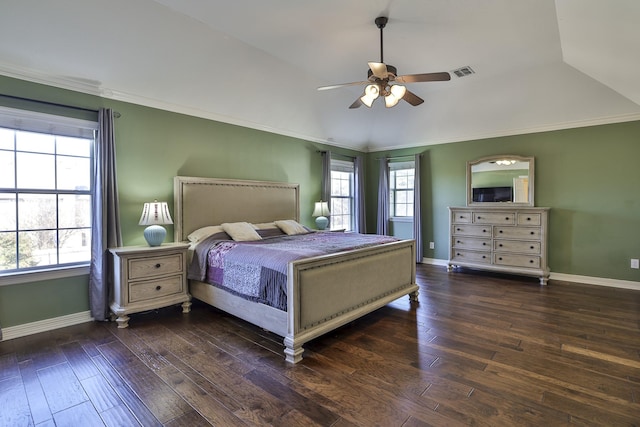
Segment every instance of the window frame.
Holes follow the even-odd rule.
[[[90,210],[95,196],[94,179],[95,174],[94,167],[95,145],[98,126],[97,121],[93,121],[58,115],[37,112],[0,106],[0,128],[18,132],[38,133],[58,137],[80,138],[90,140],[88,156],[55,151],[44,154],[53,156],[53,162],[57,165],[61,158],[76,158],[85,159],[88,166],[89,190],[75,188],[71,189],[59,188],[57,184],[50,188],[19,188],[16,179],[19,173],[18,169],[14,169],[14,178],[13,187],[0,188],[0,193],[16,198],[20,194],[46,194],[55,196],[55,204],[57,210],[60,202],[60,196],[87,196]],[[8,285],[84,275],[89,273],[91,246],[88,242],[89,260],[60,262],[60,244],[56,237],[55,247],[56,257],[56,263],[42,266],[0,270],[0,276],[3,285]],[[56,220],[54,228],[46,227],[56,232],[56,236],[62,230],[87,230],[90,236],[92,224],[90,213],[88,224],[80,225],[65,226]],[[3,150],[13,154],[14,160],[19,153],[25,152],[18,146],[14,135],[13,147]],[[19,223],[15,223],[15,233],[19,233]],[[59,141],[54,139],[57,148]],[[15,219],[19,221],[18,212]],[[58,180],[57,175],[53,179]],[[17,198],[15,203],[20,202]],[[20,166],[14,164],[16,168]]]
[[[350,161],[335,159],[332,158],[330,164],[331,183],[330,210],[331,211],[329,229],[332,230],[338,230],[353,231],[355,226],[355,217],[354,213],[355,209],[355,166],[354,161]],[[333,172],[348,173],[349,175],[349,195],[334,195],[334,186],[333,184],[334,178]],[[334,224],[334,200],[348,200],[349,208],[349,215],[340,214],[335,216],[349,217],[348,226],[344,226],[344,222],[341,222],[341,226]]]
[[[415,161],[411,160],[412,161],[392,162],[389,163],[389,215],[390,220],[397,222],[413,222],[414,209],[415,209],[413,205],[415,185]],[[398,171],[403,171],[406,170],[411,170],[412,172],[413,180],[409,180],[410,187],[397,189],[396,185],[396,180],[394,180],[394,173]],[[407,209],[408,215],[396,215],[397,209],[397,196],[398,192],[412,193],[410,197],[411,203],[407,202],[401,203],[407,207],[411,206],[411,209]],[[409,200],[409,196],[404,199]]]

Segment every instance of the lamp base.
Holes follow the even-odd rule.
[[[327,228],[329,221],[330,220],[326,217],[322,216],[318,216],[315,221],[317,229],[320,230],[324,230]]]
[[[151,247],[160,246],[163,242],[166,236],[166,230],[162,226],[158,225],[151,225],[144,229],[144,236],[147,242]]]

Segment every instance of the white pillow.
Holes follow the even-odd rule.
[[[221,226],[206,226],[196,230],[187,236],[188,240],[193,243],[197,242],[201,240],[214,234],[219,233],[224,231]]]
[[[223,230],[235,241],[249,241],[260,240],[262,239],[255,229],[250,223],[246,222],[237,222],[235,223],[224,223],[221,225]]]
[[[309,233],[309,230],[305,228],[305,227],[294,220],[280,220],[275,222],[276,226],[279,227],[282,231],[288,235],[292,235],[303,234]]]
[[[266,223],[262,223],[252,224],[255,229],[257,230],[276,229],[278,228],[274,222],[270,222]]]

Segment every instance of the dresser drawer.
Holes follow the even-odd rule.
[[[471,223],[471,219],[472,217],[471,212],[463,211],[454,211],[450,214],[452,215],[451,217],[452,223]]]
[[[156,280],[139,282],[130,284],[129,293],[129,303],[153,299],[160,297],[181,293],[183,290],[183,275],[177,275]]]
[[[133,280],[150,277],[175,273],[181,273],[183,270],[183,255],[179,253],[162,256],[153,256],[142,258],[133,258],[129,260],[128,269],[128,279]]]
[[[515,239],[532,240],[540,240],[541,236],[541,232],[540,228],[530,227],[504,227],[498,226],[494,228],[494,236],[497,238]]]
[[[494,250],[497,252],[511,252],[533,254],[540,254],[541,248],[541,243],[538,241],[530,241],[504,240],[494,240]]]
[[[461,249],[490,250],[491,246],[491,239],[487,239],[477,238],[462,236],[457,236],[453,238],[452,245],[454,248]]]
[[[541,213],[518,213],[517,218],[517,224],[527,226],[527,225],[532,226],[541,226]]]
[[[515,225],[516,217],[515,212],[473,212],[473,224],[504,224]]]
[[[538,256],[514,255],[510,254],[503,254],[495,253],[494,256],[494,264],[498,265],[518,267],[540,268],[541,262],[541,258]]]
[[[480,252],[452,249],[452,256],[451,260],[453,263],[458,262],[476,263],[491,264],[491,257],[490,252]]]
[[[464,225],[452,225],[452,235],[480,236],[487,237],[491,237],[492,233],[492,226]]]

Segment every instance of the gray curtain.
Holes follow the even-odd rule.
[[[322,151],[322,170],[321,193],[321,200],[329,202],[329,208],[331,209],[330,199],[331,195],[331,151]]]
[[[413,203],[414,207],[413,218],[413,233],[416,244],[416,263],[422,263],[423,257],[422,226],[421,228],[421,187],[420,183],[421,179],[421,154],[416,154],[414,162],[414,198]]]
[[[365,199],[364,182],[364,160],[363,156],[356,156],[354,160],[354,231],[358,233],[366,233]]]
[[[386,157],[380,160],[379,167],[378,203],[377,228],[377,234],[382,235],[388,235],[389,231],[389,174],[389,161]]]
[[[112,261],[107,252],[108,248],[122,246],[121,229],[119,219],[119,208],[116,172],[115,144],[113,110],[101,108],[98,113],[98,132],[96,140],[94,156],[94,174],[93,185],[94,193],[92,211],[91,265],[90,263],[89,291],[91,315],[95,320],[106,320],[109,316],[110,290],[112,278]]]

